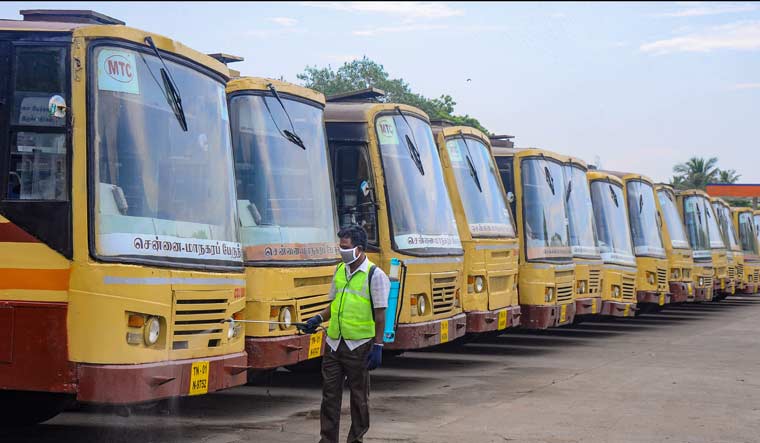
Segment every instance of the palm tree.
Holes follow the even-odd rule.
[[[727,170],[719,170],[716,179],[717,183],[733,184],[737,182],[741,176],[740,174],[737,174],[736,170],[731,169]]]
[[[687,162],[678,164],[673,167],[674,174],[681,179],[678,182],[678,186],[687,189],[705,189],[706,184],[716,182],[719,172],[717,166],[718,158],[712,157],[707,159],[699,157],[692,157]]]

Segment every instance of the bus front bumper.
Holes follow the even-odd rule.
[[[248,355],[248,365],[254,369],[271,369],[294,364],[304,361],[310,358],[322,356],[324,352],[325,340],[323,331],[316,334],[304,334],[275,337],[246,337],[245,348]]]
[[[670,293],[663,293],[655,291],[637,291],[637,303],[644,303],[653,304],[657,305],[662,306],[671,302]]]
[[[575,316],[599,314],[602,304],[600,297],[591,297],[589,298],[583,298],[575,300]]]
[[[671,295],[670,299],[671,303],[681,303],[686,302],[689,298],[693,296],[693,291],[691,287],[691,283],[675,281],[671,281],[669,284],[669,290]]]
[[[521,309],[519,306],[510,306],[502,309],[490,311],[471,311],[466,313],[467,324],[466,329],[466,333],[482,333],[502,330],[511,327],[515,327],[520,325]]]
[[[575,316],[576,306],[574,302],[561,305],[521,305],[522,314],[521,319],[521,326],[528,329],[543,329],[572,323]]]
[[[756,283],[744,283],[742,288],[741,291],[743,294],[753,294],[758,292],[758,286],[760,286]]]
[[[398,324],[396,328],[395,341],[392,343],[385,343],[384,349],[389,350],[407,350],[420,349],[452,341],[465,335],[467,326],[467,319],[465,313],[461,313],[452,317],[444,319],[417,323],[406,323]]]
[[[610,301],[607,300],[603,302],[601,315],[605,316],[622,317],[634,317],[636,310],[636,303],[629,303]]]
[[[77,401],[110,404],[128,404],[152,401],[172,397],[204,394],[244,384],[246,381],[247,355],[243,352],[233,354],[203,358],[142,364],[94,365],[96,364],[77,364],[78,384]]]

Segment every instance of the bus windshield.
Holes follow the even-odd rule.
[[[93,124],[95,213],[94,229],[96,252],[102,257],[167,262],[207,263],[213,265],[241,265],[242,251],[238,238],[234,200],[233,164],[224,84],[221,78],[213,78],[188,64],[175,62],[165,57],[166,68],[154,54],[112,46],[97,46],[93,52],[90,88]],[[176,103],[169,101],[171,85],[171,77],[182,98],[186,129],[182,128]]]
[[[758,247],[757,241],[760,241],[760,236],[757,235],[757,228],[760,227],[760,215],[752,216],[752,214],[748,212],[740,212],[738,217],[739,225],[739,231],[742,249],[745,253],[752,254],[758,254]]]
[[[594,225],[594,213],[586,173],[581,167],[569,164],[565,164],[564,168],[567,187],[565,191],[568,215],[570,242],[573,256],[578,257],[596,258],[600,257],[600,253]]]
[[[685,198],[684,203],[684,221],[686,226],[690,244],[693,250],[693,257],[696,259],[706,259],[711,257],[709,240],[706,216],[704,212],[704,197],[691,195]]]
[[[569,240],[569,236],[564,194],[565,188],[563,169],[560,163],[540,157],[530,157],[522,160],[521,169],[521,175],[523,198],[523,213],[526,247],[526,256],[528,260],[537,259],[570,259],[572,255]]]
[[[628,212],[634,247],[634,251],[637,256],[646,256],[665,257],[665,252],[658,224],[658,219],[653,187],[649,184],[638,180],[631,180],[626,183]]]
[[[703,198],[703,205],[704,211],[707,216],[707,224],[710,243],[710,247],[713,249],[726,249],[726,245],[724,242],[723,237],[718,224],[717,216],[710,203],[706,198]]]
[[[230,100],[230,112],[234,152],[238,210],[245,261],[336,261],[339,257],[337,248],[334,194],[331,186],[328,155],[323,118],[323,109],[315,104],[292,98],[284,93],[280,94],[287,114],[274,96],[268,93],[237,95]],[[292,119],[296,134],[303,140],[305,150],[282,135],[281,130],[291,130],[288,118]]]
[[[413,254],[432,255],[461,255],[463,252],[451,203],[446,189],[440,162],[431,128],[427,122],[410,113],[395,113],[379,116],[375,123],[377,136],[382,157],[393,231],[393,242],[397,250]]]
[[[604,262],[619,263],[630,265],[634,265],[635,261],[628,220],[622,186],[601,180],[594,180],[591,184],[591,195],[600,250]]]
[[[735,251],[741,250],[735,233],[731,219],[731,215],[730,208],[720,203],[716,202],[711,204],[712,205],[717,217],[720,230],[724,243],[730,246],[730,250]]]
[[[497,175],[496,167],[487,146],[481,141],[475,138],[463,136],[456,136],[446,139],[446,145],[470,232],[473,237],[515,237],[515,230],[506,199]]]
[[[672,194],[666,190],[658,190],[657,192],[663,217],[670,237],[672,247],[676,249],[688,249],[690,246],[684,227]]]
[[[758,241],[752,243],[755,255],[758,253],[757,249],[760,242],[760,214],[755,214],[752,219],[754,223],[750,222],[749,224],[753,231],[757,240]]]

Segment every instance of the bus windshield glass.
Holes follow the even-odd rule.
[[[750,254],[758,254],[757,241],[760,241],[760,236],[757,235],[757,228],[760,227],[760,215],[753,216],[750,212],[740,212],[738,217],[739,225],[739,233],[743,252]]]
[[[718,224],[717,216],[710,202],[705,198],[703,198],[703,205],[704,211],[707,215],[707,224],[709,236],[709,241],[711,249],[726,249],[726,245],[724,242],[723,237]]]
[[[401,252],[424,255],[459,255],[463,253],[452,206],[446,188],[438,154],[430,125],[425,121],[410,113],[395,113],[378,116],[375,123],[376,131],[382,158],[389,203],[393,232],[394,247]]]
[[[166,68],[154,54],[112,46],[97,46],[93,51],[90,88],[93,121],[95,245],[98,256],[122,260],[200,263],[241,266],[242,249],[238,239],[234,201],[233,163],[224,82],[184,63],[176,63],[165,57]],[[170,77],[181,95],[187,130],[182,129],[176,103],[169,99],[171,87]]]
[[[664,258],[665,252],[659,228],[653,187],[649,184],[638,180],[631,180],[626,183],[628,211],[634,247],[634,251],[637,256],[652,256]]]
[[[496,167],[487,146],[481,141],[471,137],[456,136],[446,139],[446,146],[470,232],[473,237],[515,237],[515,230],[506,199],[497,175]]]
[[[526,256],[528,260],[544,259],[553,260],[562,259],[566,260],[572,258],[572,252],[570,246],[565,201],[565,185],[562,165],[558,162],[540,157],[530,157],[522,160],[521,169],[521,175],[523,198],[523,213],[526,248]]]
[[[581,167],[569,164],[565,164],[564,168],[567,187],[565,191],[568,214],[570,240],[573,256],[578,257],[596,258],[600,257],[600,253],[594,225],[594,213],[586,173]]]
[[[685,197],[684,206],[684,221],[686,226],[690,244],[693,250],[693,257],[696,259],[706,259],[711,257],[709,240],[706,216],[704,212],[704,199],[700,196],[693,195]]]
[[[337,248],[334,194],[331,185],[322,107],[280,93],[287,115],[275,97],[268,93],[237,95],[230,100],[230,112],[234,152],[238,210],[241,228],[241,237],[246,261],[277,261],[292,262],[315,261],[336,261],[339,257]],[[293,143],[280,132],[284,129],[291,130],[288,115],[292,121],[295,131],[304,143],[305,149]]]
[[[729,207],[717,202],[712,204],[715,213],[717,217],[720,230],[724,243],[730,246],[730,250],[735,251],[741,250],[735,233],[731,219],[731,212]]]
[[[600,250],[604,261],[610,263],[619,263],[629,265],[635,265],[635,261],[622,186],[601,180],[594,180],[591,184],[591,195]]]
[[[689,249],[690,245],[680,216],[673,196],[668,190],[658,190],[657,192],[663,216],[670,237],[672,249]]]
[[[756,255],[758,253],[757,249],[760,242],[760,214],[756,214],[751,218],[755,223],[749,222],[750,227],[754,233],[757,240],[757,242],[752,242],[752,247]]]

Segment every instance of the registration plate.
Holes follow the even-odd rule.
[[[498,316],[498,330],[502,330],[506,328],[507,326],[507,312],[508,311],[504,310],[503,311],[499,311]]]
[[[725,289],[726,284],[725,280],[721,280],[721,282],[720,286],[722,290]]]
[[[630,305],[628,305],[626,304],[624,308],[624,317],[628,317],[629,315],[630,309]]]
[[[567,305],[561,305],[560,308],[560,318],[559,322],[562,323],[566,322],[567,320]]]
[[[688,285],[687,288],[688,294],[690,297],[693,293],[693,287],[692,285]]]
[[[448,341],[449,339],[449,324],[447,320],[445,320],[440,322],[440,343],[444,343]]]
[[[592,299],[592,314],[596,314],[598,312],[597,309],[597,301],[596,299]]]
[[[189,391],[189,395],[200,395],[208,393],[209,369],[209,361],[199,361],[192,363],[191,369]]]
[[[323,331],[318,331],[310,336],[310,342],[309,346],[308,359],[315,358],[321,356],[322,351]]]
[[[659,305],[662,306],[665,304],[665,294],[662,294],[662,292],[659,296]]]

